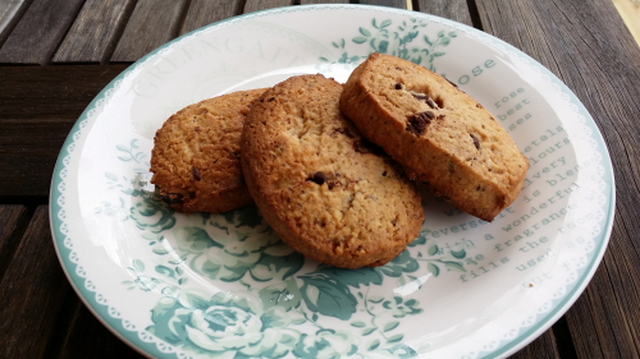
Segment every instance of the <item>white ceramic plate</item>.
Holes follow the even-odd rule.
[[[385,357],[469,358],[506,356],[520,349],[550,327],[574,302],[590,280],[606,249],[614,212],[614,179],[606,147],[590,115],[567,87],[541,65],[508,44],[464,25],[424,14],[387,8],[351,5],[289,7],[246,15],[217,23],[176,39],[143,58],[110,83],[83,113],[63,146],[54,174],[50,202],[52,230],[60,261],[77,293],[102,322],[134,348],[154,357]],[[425,220],[421,234],[399,257],[382,267],[348,271],[322,266],[290,251],[265,224],[254,206],[221,215],[180,215],[166,208],[154,193],[148,172],[154,133],[173,112],[199,100],[235,90],[270,86],[292,75],[320,72],[344,82],[353,68],[373,51],[402,56],[444,75],[482,103],[499,119],[532,164],[519,199],[490,224],[476,219],[425,193]]]

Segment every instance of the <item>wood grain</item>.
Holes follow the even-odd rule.
[[[43,356],[47,341],[51,335],[55,318],[60,310],[66,293],[70,287],[61,269],[54,250],[50,233],[47,206],[39,206],[36,211],[9,265],[0,285],[0,337],[2,341],[0,348],[0,358],[39,358]]]
[[[95,317],[79,299],[74,291],[70,290],[65,299],[64,305],[61,310],[55,323],[57,327],[66,329],[54,334],[47,346],[47,353],[58,358],[99,358],[138,359],[144,357],[113,334]]]
[[[243,12],[244,14],[257,11],[286,6],[290,6],[294,5],[294,0],[246,0]]]
[[[28,215],[26,206],[20,205],[0,205],[0,234],[0,282],[2,279],[6,269],[26,227],[24,224],[21,224]]]
[[[550,328],[539,337],[516,353],[509,357],[512,359],[522,359],[526,358],[547,359],[559,359],[561,358],[557,349],[556,342],[553,332]]]
[[[51,178],[58,155],[64,141],[76,120],[50,119],[12,120],[0,119],[0,164],[0,196],[48,196]]]
[[[469,6],[466,0],[418,0],[418,6],[414,10],[446,18],[471,26],[473,26]]]
[[[38,66],[0,66],[0,119],[76,119],[91,101],[110,81],[127,68],[128,64],[116,64],[114,65],[96,66],[90,65]]]
[[[609,148],[617,185],[616,216],[609,246],[603,262],[586,291],[566,315],[576,351],[580,357],[639,357],[640,326],[640,250],[638,246],[640,235],[640,222],[637,217],[640,212],[640,160],[639,140],[640,126],[636,116],[640,111],[640,51],[610,1],[548,1],[543,4],[536,2],[501,2],[484,0],[477,3],[484,30],[510,42],[535,58],[557,75],[573,90],[592,115]]]
[[[31,1],[25,0],[0,0],[0,46],[2,44],[17,22],[19,20],[30,4]]]
[[[324,0],[326,1],[320,0],[301,0],[300,3],[301,5],[316,4],[330,3],[331,4],[345,3],[349,3],[349,0]]]
[[[405,0],[360,0],[359,2],[360,4],[373,5],[382,6],[393,7],[403,9],[407,9],[407,1]]]
[[[639,358],[638,339],[639,322],[635,321],[638,317],[640,298],[638,298],[638,286],[626,276],[620,278],[618,271],[623,266],[612,266],[611,251],[606,254],[606,258],[582,296],[578,300],[567,313],[566,317],[572,332],[572,337],[578,358]],[[621,284],[629,289],[625,290],[617,286]],[[621,290],[625,295],[619,295]],[[625,283],[620,283],[621,279]]]
[[[111,62],[134,62],[154,49],[176,37],[182,23],[182,19],[187,10],[188,0],[138,0],[130,18],[111,58]]]
[[[87,0],[81,10],[71,28],[53,58],[53,63],[70,63],[89,62],[104,63],[111,55],[135,4],[135,0]]]
[[[123,65],[96,66],[75,66],[17,67],[0,67],[0,110],[0,188],[0,196],[48,196],[51,177],[58,154],[71,128],[86,107],[110,81],[127,67]]]
[[[243,10],[243,1],[239,0],[218,1],[200,0],[191,0],[190,6],[183,24],[180,31],[180,35],[210,24],[241,14]]]
[[[0,63],[33,64],[43,65],[48,63],[63,37],[73,22],[84,0],[34,0],[6,40],[0,49]]]

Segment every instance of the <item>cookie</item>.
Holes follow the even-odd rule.
[[[242,167],[249,190],[264,218],[284,242],[307,257],[323,263],[345,268],[382,265],[397,256],[419,233],[424,216],[420,196],[415,185],[403,173],[401,168],[378,148],[362,138],[357,129],[341,113],[338,106],[342,85],[321,75],[303,75],[290,78],[270,89],[255,102],[248,114],[242,136]]]
[[[162,200],[176,211],[185,213],[198,212],[221,213],[253,203],[242,176],[240,160],[241,153],[240,140],[244,120],[252,102],[258,98],[267,89],[258,89],[236,92],[208,99],[186,107],[170,117],[156,133],[151,160],[152,183],[159,188]]]
[[[506,131],[482,105],[444,78],[419,65],[393,56],[373,53],[367,60],[356,68],[345,85],[340,101],[340,107],[344,114],[353,121],[364,136],[381,147],[393,158],[403,166],[410,178],[420,180],[436,194],[448,200],[461,210],[487,221],[492,221],[496,215],[511,204],[520,192],[529,164],[527,159],[520,151]]]

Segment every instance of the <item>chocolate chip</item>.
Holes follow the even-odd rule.
[[[474,134],[470,134],[471,139],[472,138],[474,145],[478,151],[480,148],[480,143],[478,139]]]
[[[193,175],[195,179],[195,180],[200,181],[201,179],[201,177],[199,172],[197,168],[195,167],[192,168]]]
[[[323,185],[327,179],[327,177],[323,172],[319,171],[317,172],[316,172],[311,176],[307,179],[307,181],[311,181],[319,185]]]
[[[178,204],[182,203],[183,197],[181,194],[173,193],[168,193],[163,195],[162,194],[161,200],[169,205]]]
[[[438,105],[434,100],[430,98],[428,94],[424,93],[420,93],[411,91],[411,95],[418,100],[423,101],[433,109],[441,109]]]
[[[402,84],[400,83],[396,83],[395,88],[397,90],[403,89],[402,88]]]
[[[429,97],[426,101],[427,104],[433,109],[439,109],[439,107],[436,103],[435,101],[434,101],[430,98]]]
[[[412,96],[418,100],[422,100],[426,101],[430,99],[429,98],[428,94],[420,93],[415,92],[411,91]]]
[[[384,171],[382,174],[383,177],[386,177],[387,175],[387,171]]]
[[[268,99],[268,102],[271,102],[275,100],[275,97],[272,97]]]
[[[420,113],[414,115],[409,118],[406,130],[414,134],[419,135],[423,133],[427,126],[435,116],[434,112],[428,111]]]

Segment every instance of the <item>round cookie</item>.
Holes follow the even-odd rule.
[[[321,75],[303,75],[290,78],[267,91],[253,105],[247,117],[242,136],[242,167],[249,190],[264,218],[285,243],[309,258],[338,267],[349,268],[383,265],[398,255],[419,233],[424,216],[420,196],[414,184],[388,156],[360,136],[359,132],[341,113],[338,106],[342,85]]]
[[[205,100],[188,106],[171,116],[155,134],[151,160],[152,183],[159,188],[162,200],[177,211],[186,213],[197,212],[221,213],[247,205],[253,202],[244,182],[239,159],[241,155],[240,140],[243,125],[250,106],[266,89],[257,89],[231,93]]]
[[[384,148],[386,152],[403,166],[411,179],[417,178],[436,194],[450,201],[461,210],[490,222],[497,214],[511,204],[520,192],[529,164],[527,159],[520,151],[506,131],[490,113],[475,100],[441,76],[413,63],[393,56],[374,53],[354,70],[344,87],[340,102],[340,108],[356,125],[365,137]]]

